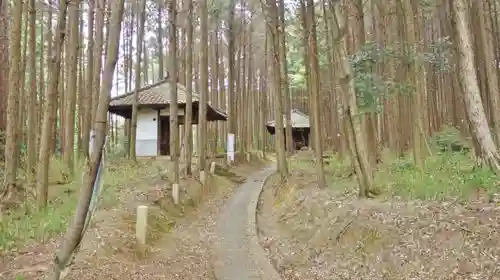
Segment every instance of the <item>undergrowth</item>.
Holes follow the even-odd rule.
[[[474,163],[472,157],[468,154],[449,152],[437,154],[426,159],[424,169],[421,171],[416,168],[411,157],[400,158],[392,161],[376,173],[375,180],[376,184],[382,188],[387,194],[406,198],[410,198],[438,200],[453,197],[465,199],[479,190],[485,190],[490,194],[498,190],[498,177],[490,170],[486,168],[474,167]]]
[[[41,211],[37,209],[34,202],[34,198],[28,197],[26,203],[18,202],[23,205],[4,214],[0,223],[0,251],[7,251],[13,248],[29,244],[33,242],[44,242],[52,237],[65,232],[74,214],[76,208],[78,197],[78,190],[81,186],[83,164],[74,170],[80,170],[72,178],[68,177],[67,170],[60,161],[52,159],[49,172],[49,201],[47,207]],[[137,165],[126,160],[117,161],[108,161],[103,176],[102,190],[99,202],[99,207],[107,207],[112,205],[117,202],[117,191],[126,184],[137,184],[139,180],[145,176],[157,174],[158,170],[157,165],[147,164]]]
[[[414,163],[412,154],[407,154],[403,157],[397,157],[387,152],[382,154],[382,163],[378,165],[374,173],[375,177],[375,187],[382,192],[382,196],[388,198],[396,196],[408,199],[439,200],[452,197],[466,199],[479,192],[485,192],[491,195],[499,190],[499,177],[489,169],[475,166],[475,162],[472,154],[470,140],[463,137],[456,128],[446,127],[429,140],[433,154],[425,159],[425,165],[422,170],[417,169]],[[349,159],[343,159],[335,155],[325,158],[325,171],[330,187],[353,189],[358,188]],[[291,170],[308,170],[314,173],[314,163],[311,159],[311,154],[307,158],[299,156],[292,158],[290,164]]]
[[[401,158],[386,156],[375,172],[375,186],[382,192],[381,196],[388,197],[398,196],[407,199],[441,200],[451,197],[466,199],[477,191],[485,191],[490,194],[499,190],[498,177],[490,169],[474,166],[472,155],[468,152],[440,152],[428,157],[425,162],[425,166],[421,172],[415,166],[411,154]],[[356,189],[357,185],[349,160],[344,160],[334,156],[326,159],[325,170],[329,186],[341,189]],[[315,172],[313,162],[300,159],[290,160],[292,173],[296,170]]]

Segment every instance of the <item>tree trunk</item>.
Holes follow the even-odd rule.
[[[163,35],[162,20],[163,16],[162,14],[164,6],[164,0],[157,0],[157,18],[156,22],[157,26],[157,40],[158,62],[158,80],[161,80],[165,78],[164,75],[164,71],[163,58],[164,54],[163,47]]]
[[[476,152],[478,163],[480,165],[488,165],[495,173],[500,173],[500,159],[488,125],[482,102],[475,69],[471,38],[471,34],[469,28],[469,5],[463,0],[455,0],[453,4],[453,17],[455,29],[457,36],[458,62],[460,79],[459,80],[462,87],[468,120],[470,123],[472,136],[478,144]]]
[[[92,123],[91,115],[92,109],[93,87],[93,78],[94,64],[95,60],[93,51],[95,47],[94,44],[94,26],[95,4],[95,0],[89,0],[88,2],[89,8],[87,14],[87,23],[88,27],[87,32],[87,50],[86,54],[87,58],[86,71],[86,79],[85,98],[83,102],[83,109],[82,132],[82,154],[84,159],[89,159],[89,149],[90,131]],[[79,94],[83,95],[83,92]]]
[[[5,152],[5,177],[4,188],[0,194],[1,198],[7,199],[17,186],[16,184],[19,152],[19,128],[22,124],[18,120],[19,105],[19,101],[21,93],[20,75],[21,59],[21,37],[22,5],[22,1],[13,1],[11,16],[13,20],[10,29],[10,46],[11,56],[9,76],[9,90],[7,106],[7,120]]]
[[[235,83],[236,77],[238,72],[235,69],[235,36],[236,38],[235,29],[235,18],[235,6],[237,1],[231,1],[229,6],[228,27],[227,31],[228,51],[228,80],[227,103],[228,105],[226,109],[228,117],[227,124],[227,130],[228,134],[235,134],[236,133],[235,129],[236,121],[234,110]],[[228,164],[230,161],[228,158]]]
[[[57,95],[60,75],[62,51],[65,36],[67,8],[66,1],[61,1],[59,8],[59,12],[56,29],[56,35],[53,43],[54,51],[49,70],[50,72],[48,90],[47,88],[44,109],[44,114],[42,126],[42,133],[41,137],[37,173],[37,182],[36,186],[37,192],[37,203],[39,208],[45,207],[47,203],[48,189],[49,152],[50,143],[52,139],[53,125],[55,122],[54,107],[57,106]]]
[[[192,172],[193,141],[193,135],[192,118],[193,114],[192,109],[193,76],[193,25],[192,21],[193,15],[193,4],[192,0],[186,0],[185,4],[188,15],[187,14],[186,46],[186,59],[185,72],[187,88],[186,99],[186,104],[185,121],[184,125],[185,131],[184,140],[185,154],[186,174],[191,176]]]
[[[319,67],[317,47],[316,26],[313,0],[307,0],[306,9],[306,19],[308,26],[308,48],[309,52],[310,74],[311,91],[310,95],[312,98],[310,101],[312,104],[313,111],[311,112],[313,116],[313,124],[312,126],[316,128],[314,131],[314,146],[318,183],[319,187],[322,188],[326,187],[326,183],[324,169],[322,143],[320,124],[321,113],[320,112],[320,92]]]
[[[202,0],[200,3],[200,18],[201,36],[200,69],[200,85],[201,89],[200,94],[198,114],[198,140],[199,162],[199,168],[200,174],[205,172],[206,167],[207,133],[207,123],[206,119],[207,105],[207,100],[209,92],[208,69],[208,13],[207,0]],[[205,183],[203,178],[202,183]]]
[[[291,107],[289,82],[288,77],[288,68],[286,50],[286,36],[285,13],[285,7],[284,0],[280,0],[279,3],[279,41],[280,47],[279,51],[280,59],[281,86],[283,91],[283,95],[284,113],[286,115],[285,140],[286,148],[289,154],[294,151],[294,142],[292,136]]]
[[[359,186],[359,197],[366,197],[370,195],[370,190],[373,185],[373,176],[366,149],[366,137],[361,125],[361,116],[358,109],[356,94],[351,66],[348,60],[347,49],[346,43],[344,38],[346,26],[346,18],[338,2],[333,8],[334,12],[333,36],[335,40],[339,40],[339,44],[336,46],[341,62],[341,82],[344,94],[345,106],[344,113],[347,117],[346,128],[348,136],[351,155],[351,160],[354,166]]]
[[[92,124],[94,124],[97,107],[97,103],[99,96],[101,79],[102,63],[102,58],[104,42],[104,32],[103,28],[105,23],[104,20],[104,11],[106,7],[106,0],[96,0],[95,29],[95,41],[93,53],[94,61],[94,65],[92,82],[93,88],[92,104],[91,117]]]
[[[75,117],[76,103],[77,89],[78,57],[79,23],[79,0],[75,1],[74,0],[68,3],[69,29],[68,56],[68,81],[66,93],[65,113],[64,117],[65,121],[64,133],[65,139],[63,150],[63,161],[72,173],[73,172],[74,164],[74,153]]]
[[[114,72],[118,58],[122,19],[123,19],[124,0],[115,0],[109,26],[110,32],[107,50],[105,68],[103,74],[103,83],[98,101],[98,107],[96,113],[96,122],[94,126],[96,132],[93,150],[89,164],[89,169],[85,172],[76,211],[74,217],[73,224],[67,233],[53,265],[49,280],[60,280],[62,270],[66,268],[75,250],[79,245],[83,237],[87,215],[92,215],[88,211],[99,166],[102,158],[107,130],[107,117]]]
[[[29,51],[30,55],[29,68],[29,88],[27,96],[27,125],[29,129],[27,131],[27,177],[29,186],[34,186],[35,182],[36,162],[36,147],[37,142],[36,139],[38,130],[36,121],[37,117],[36,102],[37,91],[36,70],[36,40],[37,42],[36,33],[36,19],[35,0],[29,0]]]
[[[129,152],[131,160],[136,161],[137,122],[139,99],[139,90],[141,87],[141,63],[144,33],[145,19],[145,14],[146,0],[137,1],[137,9],[136,9],[138,17],[136,23],[137,21],[137,29],[136,44],[137,48],[136,55],[135,78],[134,85],[135,89],[132,107],[131,129],[130,134],[130,152]]]
[[[4,0],[0,0],[0,71],[3,73],[7,73],[9,70],[9,37],[8,30],[9,20],[11,16],[8,11],[9,1]],[[4,145],[3,139],[7,123],[7,107],[9,91],[8,90],[8,85],[9,81],[7,75],[1,75],[0,78],[0,140],[0,147]],[[0,149],[0,160],[3,160],[3,149]]]
[[[278,169],[282,181],[286,180],[288,176],[288,169],[286,155],[283,113],[283,107],[282,102],[283,102],[281,86],[281,72],[279,54],[278,27],[278,13],[276,3],[272,0],[268,0],[265,6],[263,3],[263,9],[266,14],[267,27],[267,31],[270,41],[270,53],[272,56],[272,73],[274,93],[275,126],[275,142],[278,164]]]
[[[177,63],[177,7],[176,0],[171,0],[168,4],[168,16],[170,25],[169,40],[169,73],[171,89],[170,116],[170,145],[171,159],[173,167],[172,169],[173,183],[179,185],[179,165],[178,150],[179,142],[178,101],[177,82],[178,78]],[[173,196],[178,198],[178,193]]]

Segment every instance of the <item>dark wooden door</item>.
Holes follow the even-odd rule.
[[[170,137],[169,124],[169,117],[162,116],[161,118],[160,116],[160,125],[159,129],[160,129],[159,137],[160,149],[160,155],[170,155],[170,145],[169,141]]]

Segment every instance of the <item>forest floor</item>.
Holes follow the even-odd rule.
[[[209,262],[210,255],[209,248],[213,241],[215,219],[221,206],[237,184],[243,182],[248,175],[261,168],[264,163],[257,160],[247,164],[236,164],[229,172],[224,171],[218,176],[211,177],[205,188],[194,178],[181,178],[180,206],[174,206],[170,197],[171,185],[166,171],[170,161],[145,159],[136,165],[124,160],[109,162],[105,175],[102,197],[99,208],[87,233],[70,272],[66,279],[135,279],[214,279]],[[43,279],[51,265],[57,247],[74,212],[77,196],[74,186],[63,185],[52,188],[53,193],[66,195],[54,195],[46,214],[7,216],[0,237],[0,244],[7,253],[0,254],[0,279]],[[137,205],[149,205],[148,228],[148,246],[139,251],[135,242],[135,213]]]
[[[411,159],[387,160],[380,167],[376,176],[376,183],[382,195],[374,199],[358,199],[357,194],[357,185],[349,170],[349,165],[332,158],[327,160],[326,170],[329,187],[320,190],[315,182],[315,172],[311,152],[301,152],[290,161],[291,177],[286,185],[278,186],[278,177],[271,178],[266,185],[259,204],[258,225],[261,244],[268,253],[276,268],[285,280],[306,279],[468,279],[500,279],[500,205],[498,199],[499,182],[497,177],[487,170],[472,170],[472,161],[465,155],[457,153],[430,157],[424,172],[419,172],[413,167]]]

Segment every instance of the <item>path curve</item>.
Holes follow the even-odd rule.
[[[265,181],[274,171],[275,167],[268,167],[255,173],[248,177],[246,183],[242,184],[229,199],[226,203],[224,208],[217,221],[218,227],[217,229],[218,241],[214,247],[214,260],[213,265],[215,277],[219,280],[254,280],[258,279],[273,280],[282,280],[274,268],[265,252],[260,245],[258,240],[256,228],[256,210],[259,197]]]

